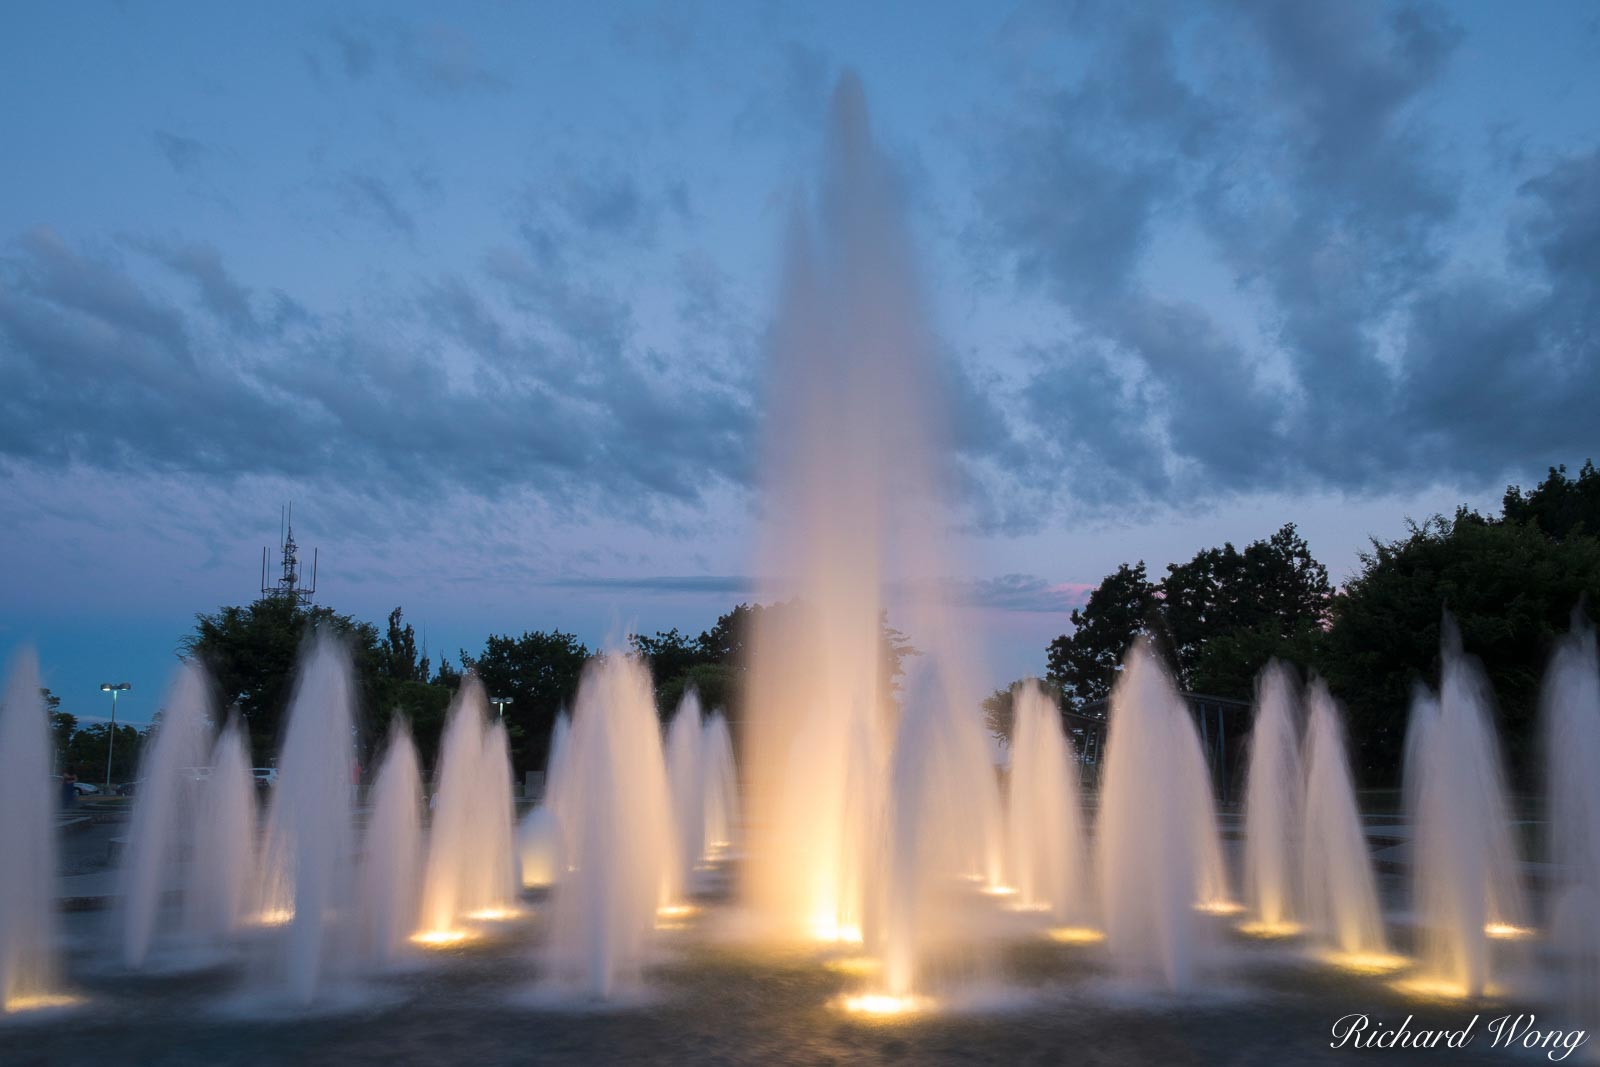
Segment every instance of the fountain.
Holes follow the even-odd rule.
[[[517,842],[521,880],[524,888],[546,888],[554,882],[561,867],[560,854],[563,832],[551,800],[559,794],[571,721],[564,711],[555,718],[546,764],[543,794],[538,803],[524,818],[518,830]]]
[[[348,926],[341,923],[351,912],[354,872],[354,831],[351,811],[355,762],[353,718],[355,695],[348,650],[337,638],[322,633],[313,637],[303,656],[287,715],[287,726],[263,850],[265,902],[257,918],[266,925],[286,925],[285,936],[278,941],[266,982],[269,989],[285,995],[293,1004],[308,1005],[331,992],[335,982],[348,973],[350,961]]]
[[[1229,911],[1210,787],[1202,751],[1189,712],[1146,639],[1139,639],[1131,649],[1112,692],[1096,837],[1100,898],[1108,945],[1119,970],[1128,977],[1159,982],[1173,989],[1188,989],[1195,981],[1205,932],[1196,909]]]
[[[720,859],[736,846],[740,820],[739,785],[731,735],[725,715],[714,713],[704,721],[702,745],[703,763],[705,860]]]
[[[1302,850],[1303,921],[1314,941],[1337,954],[1335,958],[1349,966],[1376,969],[1392,969],[1369,851],[1357,807],[1346,752],[1341,713],[1326,684],[1318,678],[1309,689],[1309,718],[1305,748],[1306,781],[1300,842]]]
[[[186,884],[183,904],[186,932],[192,944],[219,946],[232,940],[244,922],[255,875],[257,822],[256,783],[251,767],[248,735],[242,717],[232,716],[210,750],[210,776],[200,792],[195,854]]]
[[[463,682],[452,705],[441,744],[422,893],[420,940],[437,943],[459,938],[463,918],[499,916],[512,909],[516,889],[514,863],[509,760],[503,724],[486,725],[488,704],[481,681],[470,674]]]
[[[60,991],[55,886],[57,859],[54,822],[57,791],[50,779],[52,755],[48,713],[42,697],[35,655],[28,649],[13,657],[0,709],[0,855],[5,858],[0,864],[0,1015],[60,1004],[70,999]]]
[[[1255,720],[1251,737],[1245,805],[1245,846],[1244,888],[1251,919],[1245,930],[1265,936],[1283,936],[1297,932],[1300,894],[1298,864],[1304,789],[1300,761],[1298,680],[1289,666],[1273,660],[1257,679]]]
[[[705,762],[703,747],[704,732],[698,695],[690,688],[682,698],[668,731],[665,754],[677,845],[674,878],[675,896],[687,897],[692,891],[692,878],[704,855],[706,839],[705,812],[706,803]]]
[[[1580,611],[1575,612],[1571,633],[1560,642],[1550,664],[1541,695],[1541,718],[1544,726],[1548,777],[1551,861],[1556,865],[1558,881],[1551,918],[1551,942],[1558,948],[1568,1015],[1575,1023],[1592,1028],[1600,1024],[1600,778],[1594,771],[1600,764],[1600,663],[1595,634]]]
[[[1414,698],[1406,745],[1405,780],[1408,814],[1413,826],[1413,909],[1420,928],[1424,981],[1461,996],[1482,996],[1491,989],[1491,937],[1517,937],[1527,932],[1516,850],[1512,840],[1499,752],[1490,718],[1491,696],[1480,666],[1463,653],[1458,631],[1447,615],[1444,626],[1442,683],[1439,697],[1419,687]]]
[[[947,599],[934,580],[951,572],[940,534],[951,522],[941,497],[951,478],[947,441],[950,407],[940,388],[944,375],[921,303],[914,260],[894,174],[873,140],[861,85],[847,73],[831,100],[823,184],[816,205],[796,204],[778,313],[772,335],[765,465],[765,509],[758,563],[764,601],[789,603],[761,615],[752,635],[743,772],[749,795],[745,893],[752,910],[775,937],[851,943],[876,940],[875,917],[913,906],[904,896],[888,897],[889,779],[916,773],[893,751],[900,706],[884,658],[883,616],[893,606],[940,675],[941,698],[977,719],[976,674],[966,662],[969,636],[950,623]],[[940,708],[907,736],[940,736]]]
[[[669,872],[674,862],[671,801],[648,669],[636,657],[610,652],[585,667],[564,752],[558,791],[549,798],[563,836],[561,852],[564,867],[553,889],[549,938],[543,952],[547,980],[558,990],[585,998],[610,999],[638,988],[661,906],[671,905]]]
[[[398,715],[391,724],[385,749],[370,791],[370,808],[358,873],[358,897],[362,904],[357,916],[359,953],[379,965],[390,963],[402,955],[417,927],[420,911],[419,885],[422,874],[422,793],[417,754],[407,721]]]
[[[969,934],[965,894],[954,891],[979,881],[991,889],[1009,889],[999,885],[1003,832],[996,773],[977,717],[933,686],[907,703],[894,744],[890,782],[889,851],[882,906],[887,995],[909,1000],[931,985],[969,979],[986,963]],[[930,974],[929,959],[941,956],[941,975]]]
[[[1091,928],[1097,920],[1080,807],[1077,761],[1064,734],[1058,705],[1032,678],[1018,687],[1014,700],[1014,721],[1010,746],[1009,801],[1007,811],[1009,872],[1020,906],[1049,912],[1057,924],[1074,928]]]
[[[190,660],[179,668],[164,700],[162,725],[141,764],[142,787],[134,804],[121,878],[121,947],[124,966],[135,969],[146,966],[157,940],[164,935],[179,964],[207,965],[242,925],[253,872],[256,824],[255,787],[242,726],[236,719],[223,734],[214,738],[212,689],[204,668]],[[167,909],[163,901],[175,889],[181,895],[176,909]]]

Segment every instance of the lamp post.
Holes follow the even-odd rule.
[[[112,758],[114,750],[114,746],[116,723],[116,708],[118,693],[131,690],[131,685],[125,681],[120,683],[102,683],[100,687],[101,691],[110,693],[112,698],[112,711],[110,729],[108,736],[108,751],[105,781],[105,787],[109,793],[111,782]]]
[[[504,708],[510,705],[514,702],[512,698],[504,696],[491,696],[488,701],[496,706],[499,719],[503,719],[504,715]]]

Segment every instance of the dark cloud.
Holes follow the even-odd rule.
[[[606,577],[566,577],[541,582],[545,587],[565,589],[647,594],[703,594],[736,597],[753,596],[759,584],[757,579],[744,576],[707,576]]]
[[[0,455],[38,464],[215,477],[282,476],[336,486],[372,500],[415,502],[457,489],[492,499],[507,491],[528,492],[544,502],[647,522],[662,508],[694,505],[719,487],[747,484],[752,418],[746,393],[711,376],[678,375],[635,345],[628,306],[599,288],[545,273],[509,252],[484,277],[528,298],[510,305],[488,301],[463,279],[441,279],[380,321],[355,312],[313,313],[283,294],[255,301],[210,247],[176,241],[128,240],[193,285],[194,306],[164,298],[110,252],[85,252],[43,229],[20,238],[0,258]]]
[[[210,153],[209,147],[202,142],[192,138],[176,134],[163,130],[156,130],[152,136],[156,148],[178,174],[191,175],[199,170],[205,159]]]
[[[331,54],[336,69],[352,82],[362,82],[387,69],[421,90],[443,96],[489,91],[501,91],[508,87],[508,80],[487,65],[476,40],[461,28],[441,22],[412,23],[388,17],[364,20],[350,20],[331,27],[322,33],[318,47],[308,55],[314,73],[324,69],[322,55]]]
[[[1462,38],[1446,7],[1352,3],[1303,8],[1244,0],[1217,9],[1081,6],[1057,29],[1093,42],[1088,66],[1075,81],[1041,89],[1033,79],[1018,82],[1019,104],[998,124],[981,160],[995,179],[983,192],[974,249],[1071,315],[1065,338],[1024,353],[1032,372],[1016,405],[1017,434],[1054,460],[1054,476],[1037,461],[1011,470],[1059,484],[1080,504],[1126,506],[1129,497],[1177,502],[1236,492],[1326,488],[1367,493],[1454,478],[1475,483],[1587,455],[1593,447],[1578,419],[1550,418],[1600,401],[1593,336],[1600,258],[1595,155],[1567,158],[1521,186],[1508,238],[1511,260],[1464,272],[1450,245],[1462,222],[1462,183],[1426,122],[1423,104],[1453,60]],[[1167,276],[1201,278],[1208,269],[1231,298],[1222,305],[1156,288]]]
[[[353,172],[345,176],[339,186],[345,208],[350,214],[376,221],[397,233],[407,237],[415,236],[416,225],[413,216],[400,202],[392,188],[383,178],[371,173]]]

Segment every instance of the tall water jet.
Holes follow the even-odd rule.
[[[954,889],[977,879],[996,889],[1004,840],[997,779],[977,717],[934,692],[909,701],[896,737],[891,770],[888,867],[882,900],[886,993],[903,999],[955,978],[963,978],[981,963],[965,929],[966,901]],[[941,959],[940,974],[931,973],[929,958]]]
[[[554,800],[560,793],[571,720],[563,710],[553,724],[546,765],[543,792],[538,804],[525,815],[518,830],[518,850],[521,881],[525,888],[542,888],[552,885],[564,865],[560,858],[563,837]]]
[[[36,657],[29,649],[14,656],[0,707],[0,853],[0,985],[0,1015],[43,1005],[59,1000],[55,884],[57,865],[54,804],[57,793],[51,784],[52,752],[48,714],[39,683]]]
[[[392,961],[403,952],[418,923],[423,855],[421,833],[422,790],[417,755],[408,724],[402,715],[394,718],[370,795],[371,812],[366,826],[358,876],[358,896],[362,903],[358,916],[360,950],[366,958],[381,965]]]
[[[1010,750],[1007,819],[1010,878],[1021,906],[1049,911],[1058,923],[1076,927],[1093,925],[1096,914],[1082,822],[1077,764],[1064,733],[1059,707],[1035,680],[1029,678],[1016,692]]]
[[[731,735],[725,715],[714,713],[705,720],[702,745],[704,794],[705,858],[715,859],[735,847],[740,821],[739,785]]]
[[[1096,836],[1100,898],[1109,949],[1123,974],[1182,990],[1195,981],[1203,934],[1195,908],[1219,906],[1226,898],[1211,792],[1199,740],[1187,708],[1145,639],[1132,646],[1112,692]]]
[[[201,785],[195,768],[208,767],[213,738],[210,718],[213,701],[209,682],[201,665],[189,660],[179,667],[165,697],[162,723],[140,767],[144,783],[135,800],[121,875],[122,956],[124,964],[132,969],[144,965],[157,935],[164,897],[180,865],[205,862],[197,851]]]
[[[511,870],[512,843],[509,768],[504,729],[499,723],[492,729],[487,726],[487,700],[481,681],[471,675],[460,685],[445,727],[436,777],[434,811],[429,832],[422,901],[423,935],[442,936],[457,932],[460,920],[472,914],[504,910],[514,892]]]
[[[1255,717],[1250,742],[1245,805],[1245,846],[1244,893],[1255,929],[1269,935],[1292,932],[1299,917],[1299,840],[1304,787],[1300,763],[1300,711],[1297,680],[1291,667],[1273,660],[1257,680]]]
[[[1549,790],[1550,858],[1556,866],[1558,882],[1551,919],[1551,941],[1561,952],[1566,1007],[1575,1023],[1591,1028],[1600,1023],[1600,773],[1600,660],[1594,631],[1578,610],[1570,634],[1560,642],[1546,674],[1541,695],[1541,717],[1544,727]]]
[[[263,910],[263,921],[288,923],[287,935],[280,944],[270,983],[300,1005],[311,1003],[349,969],[347,932],[354,882],[354,836],[351,781],[355,763],[353,722],[355,694],[348,651],[337,638],[323,634],[314,637],[302,657],[290,705],[264,850],[269,903]]]
[[[944,597],[929,592],[934,579],[950,574],[938,534],[949,523],[940,493],[949,474],[948,407],[939,385],[945,376],[921,306],[912,251],[891,169],[872,140],[862,86],[848,73],[835,90],[828,125],[824,177],[815,213],[805,204],[795,210],[771,351],[764,512],[759,561],[763,601],[793,601],[759,614],[752,641],[749,683],[747,887],[752,905],[780,935],[858,940],[874,888],[871,859],[880,854],[890,748],[897,712],[892,678],[886,673],[882,629],[888,585],[917,592],[902,615],[919,648],[939,664],[947,700],[971,710],[980,695],[965,662],[966,637],[950,627]]]
[[[256,867],[257,802],[256,783],[251,767],[248,735],[242,717],[232,716],[212,747],[210,758],[211,773],[199,792],[195,851],[185,885],[184,927],[191,940],[201,944],[219,945],[230,939],[243,923]]]
[[[703,856],[705,848],[705,797],[703,735],[700,702],[694,690],[690,689],[684,695],[668,730],[665,754],[676,837],[675,887],[680,894],[691,893],[693,875]]]
[[[544,950],[547,979],[557,988],[604,1000],[637,986],[642,975],[673,856],[670,797],[649,672],[638,658],[611,652],[586,666],[577,696],[559,792],[551,800],[564,829],[563,859],[566,866],[553,890],[548,941]]]
[[[1306,785],[1301,837],[1303,902],[1302,921],[1314,940],[1349,959],[1376,961],[1387,955],[1387,943],[1370,854],[1359,815],[1347,757],[1342,715],[1326,684],[1318,678],[1309,690],[1309,718],[1305,743]]]
[[[1500,756],[1490,717],[1492,698],[1480,665],[1463,653],[1458,632],[1446,617],[1440,697],[1419,688],[1414,699],[1406,745],[1405,778],[1408,810],[1413,828],[1413,909],[1421,929],[1422,958],[1428,977],[1466,996],[1482,996],[1491,985],[1491,936],[1524,932],[1526,922],[1516,852],[1511,835]]]
[[[519,882],[515,849],[515,816],[508,734],[504,722],[496,720],[486,731],[480,765],[478,810],[483,838],[480,883],[473,889],[474,906],[468,917],[497,917],[514,910]]]

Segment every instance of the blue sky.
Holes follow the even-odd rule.
[[[1036,669],[1079,592],[1126,558],[1161,566],[1221,540],[1249,541],[1293,520],[1339,577],[1371,536],[1464,501],[1493,507],[1505,485],[1590,456],[1600,379],[1600,13],[1590,4],[847,4],[345,5],[85,4],[8,6],[0,24],[0,519],[13,570],[0,586],[0,648],[36,643],[48,683],[88,716],[106,679],[135,683],[124,713],[148,717],[192,613],[249,599],[288,500],[302,545],[322,548],[319,600],[376,621],[402,603],[434,652],[477,647],[487,632],[563,626],[595,643],[629,628],[704,627],[739,598],[751,568],[763,336],[773,308],[785,206],[812,186],[828,89],[844,68],[859,71],[920,245],[929,314],[960,381],[963,582],[997,682]]]

